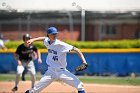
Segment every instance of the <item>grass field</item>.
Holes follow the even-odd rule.
[[[87,83],[102,84],[108,84],[123,85],[129,85],[140,86],[140,77],[134,77],[136,78],[128,77],[120,77],[110,76],[106,77],[96,76],[77,76],[82,82]],[[0,74],[0,81],[14,81],[15,79],[15,74]],[[41,77],[41,75],[39,74],[36,75],[37,80],[39,80]],[[26,80],[30,80],[30,77],[28,73],[26,76]]]

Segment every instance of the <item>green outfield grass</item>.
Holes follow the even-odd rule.
[[[95,76],[77,76],[82,82],[87,83],[103,84],[110,84],[125,85],[135,85],[140,86],[140,77],[134,77],[136,78],[128,77],[117,77],[111,76],[107,77]],[[0,74],[0,81],[14,81],[15,79],[15,74]],[[42,75],[38,74],[36,76],[38,81],[40,79]],[[30,80],[30,77],[28,73],[26,76],[26,80]]]
[[[85,77],[79,77],[80,80],[84,82],[89,83],[104,84],[110,84],[125,85],[140,85],[140,77],[133,78],[131,77],[110,77],[112,76],[108,77],[104,77],[98,76],[89,77],[83,76]]]

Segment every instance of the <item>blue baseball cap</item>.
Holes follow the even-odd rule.
[[[48,30],[48,32],[46,33],[51,34],[57,34],[58,32],[56,28],[54,27],[49,27]]]

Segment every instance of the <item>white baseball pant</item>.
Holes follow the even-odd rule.
[[[29,89],[29,93],[38,93],[53,82],[55,80],[61,80],[65,82],[67,84],[73,87],[74,87],[79,91],[85,90],[84,89],[83,83],[76,77],[76,76],[71,73],[66,69],[63,69],[59,68],[61,69],[51,68],[49,67],[45,74],[43,76],[40,80],[34,87],[34,89],[33,87],[30,91]]]

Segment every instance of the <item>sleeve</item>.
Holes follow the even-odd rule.
[[[37,50],[38,50],[36,46],[34,46],[33,49],[33,51],[37,52]]]
[[[15,53],[18,54],[20,54],[21,48],[20,50],[20,46],[17,47],[19,48],[17,48]]]
[[[71,45],[66,43],[62,43],[63,47],[63,52],[69,52],[75,47]]]
[[[47,36],[44,40],[44,42],[43,42],[46,47],[47,47],[48,38]]]

